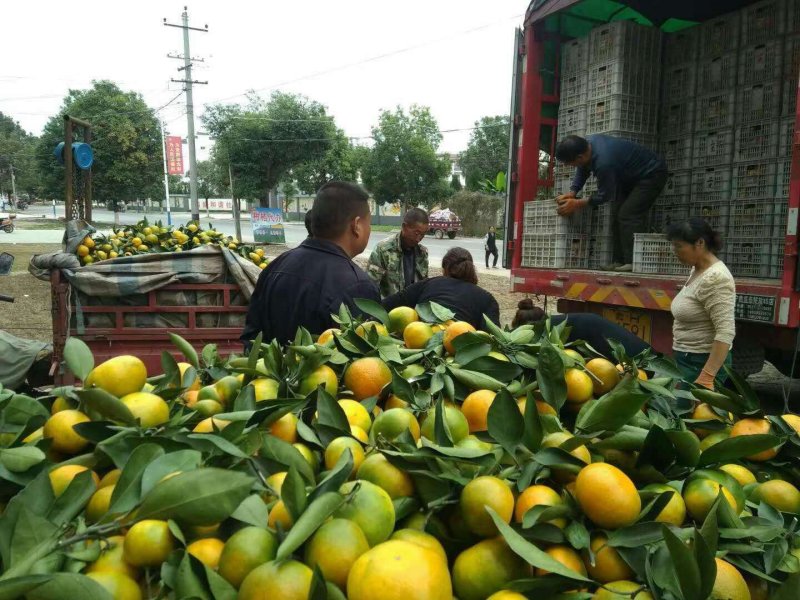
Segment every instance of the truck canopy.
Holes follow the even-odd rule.
[[[643,25],[656,26],[666,32],[674,32],[694,25],[700,22],[738,9],[753,2],[752,0],[672,0],[668,2],[648,0],[630,0],[623,2],[612,0],[533,0],[527,9],[525,25],[547,19],[558,13],[561,22],[555,25],[562,34],[572,37],[580,37],[587,34],[589,30],[601,23],[623,20],[632,20]]]

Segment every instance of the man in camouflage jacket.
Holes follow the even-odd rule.
[[[369,276],[378,285],[382,298],[397,293],[413,283],[428,278],[428,250],[420,243],[428,230],[428,215],[423,209],[411,208],[404,216],[400,232],[389,237],[377,244],[370,256],[367,271]]]

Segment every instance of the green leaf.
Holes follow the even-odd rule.
[[[328,595],[325,578],[318,564],[314,566],[310,589],[306,600],[328,600]]]
[[[13,448],[0,449],[0,463],[10,471],[19,473],[24,472],[37,465],[46,459],[43,451],[34,446],[22,446]]]
[[[456,368],[451,366],[447,368],[453,379],[472,390],[487,389],[493,391],[498,391],[504,387],[504,384],[496,379],[482,373],[461,368]]]
[[[489,435],[507,451],[513,457],[517,447],[522,441],[525,431],[525,425],[523,417],[516,403],[507,390],[500,390],[495,397],[489,408],[487,420]]]
[[[737,415],[741,414],[746,411],[745,406],[740,402],[734,400],[727,395],[704,388],[696,388],[691,391],[692,395],[701,402],[707,403],[712,406]]]
[[[188,363],[192,365],[196,369],[200,368],[199,360],[197,352],[189,342],[180,336],[170,331],[169,335],[172,342],[182,354]]]
[[[98,583],[85,575],[73,573],[55,573],[49,581],[27,593],[26,600],[63,600],[67,598],[85,600],[113,600],[112,595]]]
[[[137,514],[137,519],[174,519],[180,522],[195,525],[208,525],[220,522],[228,518],[247,496],[253,483],[253,479],[244,473],[216,468],[201,468],[193,471],[182,473],[158,483],[144,498]]]
[[[245,499],[236,509],[231,515],[232,518],[244,523],[258,527],[263,528],[268,519],[268,508],[259,494],[252,494]]]
[[[415,401],[415,394],[412,385],[398,373],[396,369],[392,368],[392,393],[400,399],[413,405]]]
[[[350,435],[350,425],[343,409],[335,399],[323,389],[318,391],[317,407],[318,411],[318,424],[334,428],[346,435]]]
[[[58,527],[53,523],[23,506],[19,512],[11,542],[10,555],[10,566],[13,566],[26,558],[37,546],[50,540],[54,540],[58,533]]]
[[[4,580],[0,580],[0,600],[14,600],[26,596],[26,594],[32,591],[51,580],[54,575],[28,575]]]
[[[170,352],[164,350],[161,354],[161,363],[164,374],[163,378],[161,379],[158,387],[159,389],[172,388],[179,388],[181,384],[181,374],[177,362]]]
[[[570,545],[578,551],[589,548],[590,542],[590,535],[584,524],[578,521],[571,521],[565,530],[565,534]]]
[[[453,447],[454,445],[451,434],[445,416],[444,405],[443,401],[440,400],[436,402],[433,416],[429,412],[427,418],[434,418],[434,440],[437,445],[445,447]]]
[[[193,470],[199,467],[202,462],[202,454],[196,450],[180,450],[159,456],[147,465],[142,474],[141,483],[141,494],[146,494],[161,480],[166,476],[176,472],[181,472]]]
[[[778,436],[770,434],[754,434],[750,435],[732,437],[714,444],[701,453],[697,466],[702,467],[714,464],[738,460],[778,446],[780,445],[781,440]]]
[[[442,323],[455,319],[455,312],[433,301],[432,300],[429,304],[432,312],[441,324]]]
[[[353,301],[360,311],[376,319],[381,323],[387,327],[389,323],[389,319],[387,311],[378,303],[372,300],[359,298],[357,298]]]
[[[15,394],[2,409],[2,414],[4,419],[7,424],[25,426],[32,418],[37,417],[49,418],[50,414],[41,402],[27,396],[20,394]]]
[[[190,598],[202,600],[214,600],[211,595],[207,590],[202,577],[202,564],[190,554],[186,551],[177,569],[175,575],[175,593],[177,598]]]
[[[650,399],[650,395],[632,390],[630,385],[625,386],[625,380],[613,390],[599,399],[580,413],[576,423],[576,429],[587,433],[599,431],[616,431],[626,424],[641,411],[642,406]]]
[[[340,456],[337,462],[322,481],[316,487],[308,497],[308,502],[312,502],[324,494],[331,492],[337,491],[341,485],[349,479],[354,467],[353,455],[348,448]]]
[[[666,526],[662,524],[662,533],[671,557],[672,563],[684,600],[705,600],[706,596],[701,595],[702,589],[702,576],[692,550]]]
[[[164,450],[158,445],[151,443],[145,443],[135,448],[123,468],[119,479],[112,494],[109,513],[125,513],[133,509],[141,501],[142,491],[142,479],[144,471],[156,459],[164,454]]]
[[[526,540],[500,518],[493,508],[487,506],[486,509],[493,520],[500,533],[514,552],[533,566],[573,580],[592,583],[592,580],[568,568]]]
[[[695,529],[693,551],[695,564],[698,566],[698,571],[700,575],[700,588],[698,598],[703,599],[708,598],[712,591],[715,582],[717,569],[715,559],[715,552],[709,548],[705,537]],[[714,541],[714,547],[716,547],[716,538]]]
[[[682,465],[693,467],[697,465],[700,454],[700,443],[698,437],[690,431],[669,430],[665,432],[675,449],[677,462]]]
[[[543,465],[549,467],[554,467],[567,470],[574,473],[578,473],[582,468],[586,466],[586,463],[565,450],[560,448],[542,448],[534,456],[534,460]]]
[[[96,490],[96,485],[92,476],[92,472],[87,470],[80,473],[74,477],[64,492],[56,499],[47,516],[50,521],[57,525],[61,525],[70,521],[76,517],[84,508]]]
[[[345,503],[345,498],[339,492],[326,492],[315,498],[291,528],[278,549],[276,559],[281,560],[287,558],[296,550],[331,516]]]
[[[722,365],[729,378],[736,388],[740,395],[741,402],[747,412],[757,411],[760,407],[761,403],[756,393],[743,377],[727,365]]]
[[[302,478],[294,467],[290,467],[281,487],[281,497],[292,519],[296,522],[306,507],[306,496],[305,485]]]
[[[453,344],[456,350],[455,361],[457,364],[464,365],[468,364],[474,360],[487,355],[492,349],[492,345],[484,336],[471,332],[467,332],[454,339]]]
[[[489,356],[483,356],[472,361],[468,364],[463,365],[463,369],[482,373],[498,380],[506,383],[517,377],[522,373],[522,369],[517,365],[511,362],[505,361]]]
[[[636,548],[657,542],[663,539],[662,523],[652,521],[637,523],[631,526],[619,529],[610,533],[608,539],[608,544],[613,547],[622,548]]]
[[[800,597],[800,573],[795,573],[788,577],[777,589],[771,596],[771,600],[795,600]]]
[[[565,376],[564,364],[558,351],[550,342],[544,339],[538,357],[539,368],[536,373],[536,379],[539,385],[539,389],[544,400],[559,411],[566,401],[567,390]]]
[[[94,358],[92,353],[87,344],[75,337],[69,337],[65,344],[63,353],[65,362],[68,368],[76,378],[83,382],[94,367]]]
[[[237,446],[223,437],[222,434],[205,434],[199,433],[197,434],[189,434],[187,438],[204,445],[210,445],[214,446],[225,454],[243,459],[249,458],[248,454],[244,452]]]
[[[128,425],[135,425],[137,420],[130,411],[128,407],[119,399],[101,388],[93,388],[77,391],[76,393],[85,404],[88,409],[95,412],[103,417],[116,422]]]
[[[718,506],[723,495],[721,489],[719,495],[712,506],[701,527],[699,532],[705,541],[708,550],[713,557],[716,554],[719,537],[718,519],[717,518]]]
[[[524,428],[523,443],[530,451],[535,452],[540,449],[542,440],[544,436],[544,431],[533,392],[529,391],[527,395],[523,420],[524,424]]]
[[[308,484],[313,484],[315,480],[314,474],[311,467],[300,452],[291,444],[271,435],[263,435],[261,448],[259,452],[260,458],[271,465],[270,472],[287,471],[291,468],[295,468]]]

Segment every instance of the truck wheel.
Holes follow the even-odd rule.
[[[456,232],[454,231],[449,231],[447,234],[448,238],[452,240],[453,238],[454,240],[456,236]]]
[[[443,230],[439,229],[437,229],[436,231],[435,229],[434,235],[436,239],[443,239],[444,235],[444,234]]]
[[[760,372],[763,368],[765,359],[765,352],[764,347],[756,343],[738,340],[733,345],[732,366],[735,371],[746,377]]]
[[[14,230],[14,224],[9,224],[5,226],[4,225],[3,231],[7,233],[12,233]]]

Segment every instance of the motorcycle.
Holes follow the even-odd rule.
[[[25,200],[17,200],[16,203],[16,208],[19,210],[26,210],[29,206],[29,202]]]
[[[0,217],[0,229],[7,233],[13,233],[15,226],[13,220],[17,217],[14,215],[9,215],[5,217]]]

